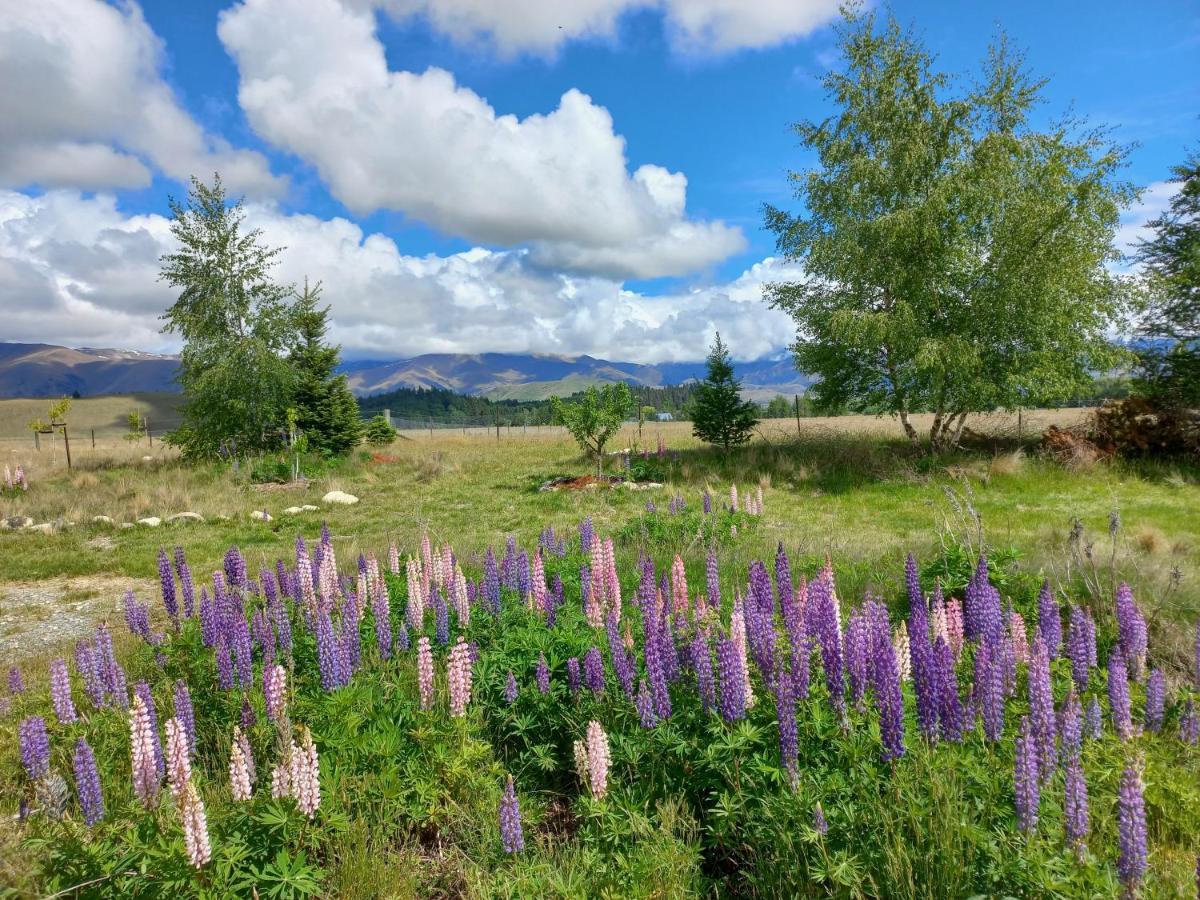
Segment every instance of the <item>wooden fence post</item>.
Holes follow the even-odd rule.
[[[797,425],[798,439],[801,435],[801,418],[800,413],[799,394],[794,395],[794,406]]]
[[[91,447],[94,451],[95,447],[95,433],[94,429],[90,429],[91,437]]]
[[[68,471],[72,469],[72,464],[69,441],[68,430],[66,423],[63,423],[61,427],[64,439],[65,454],[68,467]]]

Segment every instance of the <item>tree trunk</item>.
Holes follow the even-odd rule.
[[[916,430],[909,420],[907,409],[902,406],[898,413],[904,432],[914,446],[919,442],[919,437]]]
[[[951,447],[956,447],[958,446],[968,413],[967,411],[962,411],[959,415],[958,425],[955,428],[954,435],[951,442]]]

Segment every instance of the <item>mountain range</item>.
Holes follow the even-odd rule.
[[[439,387],[461,393],[499,399],[542,399],[553,394],[568,395],[589,385],[625,381],[635,385],[654,386],[676,385],[704,377],[704,362],[674,362],[653,365],[611,361],[585,356],[534,354],[484,353],[480,354],[427,354],[406,359],[349,361],[342,366],[355,395],[366,396],[402,388]],[[0,397],[52,397],[78,392],[81,396],[179,390],[173,380],[178,363],[177,356],[114,349],[72,348],[43,344],[0,343]],[[754,399],[765,399],[778,394],[802,393],[813,381],[795,369],[790,356],[786,355],[736,364],[736,372],[743,382],[743,394]]]

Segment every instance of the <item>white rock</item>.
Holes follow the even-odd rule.
[[[143,518],[137,520],[137,524],[147,527],[159,527],[162,523],[162,518],[155,516],[151,516]]]
[[[264,510],[253,510],[250,514],[251,520],[267,522],[272,521],[272,516]]]
[[[185,511],[168,516],[165,521],[169,523],[189,522],[202,523],[205,521],[203,516],[197,513],[189,511]]]
[[[30,527],[34,524],[34,519],[23,516],[12,516],[0,520],[0,527],[6,530],[11,529],[22,529]]]
[[[29,526],[25,529],[26,531],[47,534],[53,534],[56,530],[54,523],[42,523]]]
[[[111,517],[104,515],[96,515],[98,516],[93,516],[91,520],[92,524],[103,525],[113,525],[114,521]]]
[[[124,522],[119,524],[119,528],[124,529],[129,529],[135,527],[134,523]]]
[[[282,510],[282,514],[292,516],[300,514],[306,511],[307,507],[291,506]]]
[[[327,493],[322,499],[324,503],[329,504],[351,505],[359,502],[359,498],[351,494],[337,490]]]
[[[142,458],[143,461],[148,461],[146,462],[153,461],[154,456],[149,455],[144,455]]]
[[[306,512],[311,512],[320,510],[318,506],[309,504],[306,504],[300,507],[300,509]]]

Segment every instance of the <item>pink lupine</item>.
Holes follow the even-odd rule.
[[[901,681],[908,681],[911,677],[911,644],[906,623],[903,618],[895,630],[892,641],[894,651]]]
[[[457,643],[451,650],[447,666],[451,716],[456,717],[464,716],[471,699],[472,677],[470,650],[461,634]]]
[[[291,796],[292,791],[291,784],[291,763],[292,755],[298,750],[293,740],[286,756],[278,762],[272,770],[271,795],[273,799],[279,799]]]
[[[607,736],[599,722],[592,719],[588,724],[585,741],[576,743],[575,749],[577,766],[582,762],[581,774],[586,773],[586,780],[593,797],[601,800],[607,793],[610,758],[609,744]]]
[[[146,808],[150,808],[158,797],[159,781],[155,750],[155,738],[147,707],[140,695],[135,694],[130,713],[131,763],[132,781],[135,794]]]
[[[747,652],[747,635],[744,614],[744,607],[742,598],[736,594],[731,615],[730,630],[730,639],[741,661],[741,671],[744,676],[744,685],[745,707],[748,709],[754,706],[756,700],[750,679]]]
[[[762,515],[764,507],[764,493],[761,484],[756,489],[756,514],[760,516]]]
[[[232,797],[236,801],[243,802],[251,800],[252,795],[252,788],[249,763],[236,725],[235,727],[235,736],[231,746],[229,768]]]
[[[1030,649],[1026,624],[1020,613],[1014,610],[1010,613],[1009,627],[1015,661],[1019,663],[1029,663]]]
[[[428,533],[423,533],[420,546],[420,567],[418,571],[421,576],[422,594],[427,595],[429,591],[433,570],[433,560],[432,545]]]
[[[459,625],[464,628],[469,626],[471,607],[469,601],[466,580],[461,568],[456,563],[453,573],[453,584],[452,593]]]
[[[430,641],[428,636],[422,635],[418,641],[417,664],[418,682],[421,710],[430,710],[433,704],[434,676],[433,662]]]
[[[963,613],[961,601],[955,597],[947,600],[945,605],[948,642],[956,657],[960,656],[963,648],[964,634]]]
[[[406,618],[410,631],[419,632],[423,630],[424,616],[424,599],[428,592],[419,561],[409,558],[406,564],[406,580],[408,601],[406,611]]]
[[[286,671],[282,665],[277,664],[264,673],[264,692],[268,717],[273,722],[278,723],[282,721],[285,713],[286,703]]]
[[[394,541],[390,543],[388,555],[388,569],[391,574],[396,575],[400,575],[399,549]]]
[[[730,508],[733,513],[739,512],[739,503],[738,492],[736,484],[731,484],[730,489]]]
[[[166,760],[167,778],[172,796],[179,802],[187,785],[191,780],[190,750],[186,730],[178,717],[173,717],[165,723],[166,743]]]
[[[190,863],[196,868],[200,868],[211,860],[211,848],[204,805],[193,783],[189,781],[185,786],[180,805],[180,811],[185,841],[185,845]]]
[[[543,613],[547,612],[547,601],[548,593],[541,548],[539,547],[534,556],[531,574],[531,589],[528,601],[529,608]]]
[[[297,807],[307,818],[312,819],[320,804],[319,763],[318,756],[309,728],[303,728],[300,746],[293,746],[289,776],[292,793],[296,801]]]
[[[675,614],[681,616],[687,616],[689,601],[685,567],[680,554],[675,555],[671,569],[671,580],[672,604]]]

